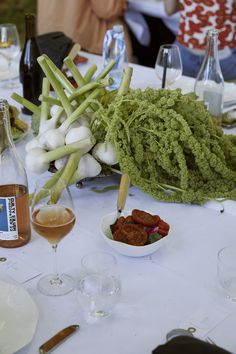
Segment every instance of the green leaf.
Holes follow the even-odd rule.
[[[150,234],[149,237],[149,243],[153,243],[161,239],[163,237],[158,233],[152,233],[154,234]]]

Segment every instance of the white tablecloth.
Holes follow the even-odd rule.
[[[91,187],[101,188],[119,183],[118,177],[114,176],[85,183],[82,189],[77,189],[74,185],[71,189],[74,199],[77,222],[74,231],[59,244],[58,254],[60,269],[78,278],[80,270],[80,261],[83,255],[92,251],[105,251],[113,253],[117,259],[122,281],[122,296],[111,317],[92,324],[86,323],[82,315],[76,296],[76,291],[62,297],[48,297],[40,294],[36,288],[38,277],[23,284],[37,304],[39,311],[39,322],[32,342],[20,350],[17,354],[36,354],[40,345],[59,330],[71,324],[79,323],[81,327],[78,333],[74,334],[70,339],[59,346],[56,352],[60,354],[68,353],[105,354],[150,354],[153,348],[164,342],[166,333],[173,328],[193,326],[200,328],[218,344],[232,352],[236,353],[234,330],[236,318],[236,304],[227,299],[217,280],[216,269],[216,255],[219,249],[229,244],[236,243],[235,226],[236,202],[225,202],[225,212],[220,214],[221,205],[211,202],[208,207],[179,204],[160,203],[136,188],[131,188],[127,201],[126,210],[137,208],[144,209],[161,216],[171,224],[171,230],[167,244],[150,256],[135,259],[116,254],[104,241],[100,236],[99,225],[102,215],[115,210],[117,194],[114,190],[101,194],[91,191]],[[44,240],[33,233],[31,243],[18,249],[1,249],[0,257],[10,257],[14,255],[45,274],[51,271],[52,256],[49,244]],[[134,70],[132,87],[159,86],[153,69],[133,65]],[[101,58],[91,55],[87,55],[90,59],[88,63],[80,66],[83,73],[93,61],[101,66]],[[19,155],[23,158],[25,142],[30,139],[30,135],[16,144]],[[0,278],[14,283],[1,263],[0,262]],[[192,79],[182,78],[178,83],[186,88],[192,84]],[[30,191],[33,188],[36,176],[28,172]],[[0,98],[9,98],[10,92],[0,90]],[[208,329],[204,331],[204,320],[210,323]]]

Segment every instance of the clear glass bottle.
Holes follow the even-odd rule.
[[[19,247],[24,245],[29,242],[31,236],[30,223],[29,204],[28,185],[26,172],[20,158],[17,154],[11,133],[9,113],[9,107],[6,100],[0,100],[0,246],[8,248]]]
[[[216,117],[220,117],[222,115],[224,92],[224,81],[220,65],[218,54],[218,31],[214,29],[210,29],[207,34],[207,42],[205,55],[199,72],[196,79],[195,83],[194,90],[199,99],[204,101],[209,112]]]
[[[36,19],[34,14],[25,14],[25,40],[20,61],[20,67],[19,65],[20,75],[20,81],[22,84],[23,93],[23,97],[27,99],[38,106],[40,103],[38,99],[41,92],[42,87],[42,83],[43,73],[40,66],[37,61],[37,58],[41,55],[41,51],[37,41],[36,30]],[[23,113],[31,115],[33,113],[23,106],[22,111]]]
[[[121,81],[123,73],[124,68],[128,65],[128,57],[126,47],[125,39],[124,30],[122,25],[114,25],[112,29],[107,31],[104,39],[103,52],[104,66],[106,66],[110,60],[115,60],[116,63],[109,75],[114,79],[114,84],[110,86],[109,89],[115,89],[119,88]]]

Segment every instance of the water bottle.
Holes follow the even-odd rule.
[[[128,65],[128,58],[126,49],[126,45],[124,35],[124,30],[122,25],[114,25],[113,28],[107,31],[104,38],[103,51],[103,56],[104,66],[106,66],[111,59],[115,60],[116,64],[115,65],[109,75],[114,79],[113,85],[109,86],[109,90],[113,90],[119,88],[121,81],[123,73],[123,69]]]
[[[216,117],[220,118],[222,114],[223,105],[224,87],[224,81],[222,73],[218,56],[218,31],[214,29],[210,29],[207,34],[207,42],[205,55],[199,72],[196,79],[195,83],[194,90],[199,99],[203,101],[210,113]]]

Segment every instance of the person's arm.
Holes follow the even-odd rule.
[[[102,19],[108,20],[112,20],[124,15],[125,10],[127,9],[127,5],[125,0],[90,0],[91,5],[92,9],[97,16]]]
[[[164,0],[164,4],[165,10],[166,12],[169,16],[177,12],[178,12],[178,8],[179,2],[178,0]]]

